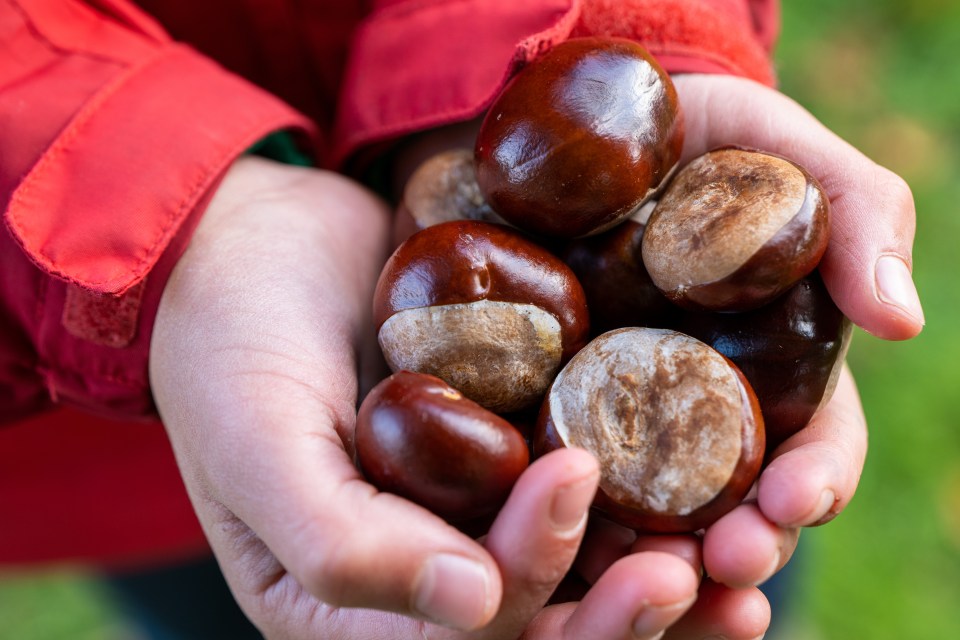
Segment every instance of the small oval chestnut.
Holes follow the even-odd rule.
[[[575,38],[557,45],[521,70],[508,84],[486,114],[475,147],[478,184],[493,209],[511,223],[534,234],[568,238],[584,236],[614,226],[650,197],[678,162],[683,143],[683,121],[675,88],[665,72],[642,46],[629,40],[606,38]]]
[[[521,434],[503,419],[479,406],[439,379],[428,375],[403,371],[394,374],[377,385],[365,398],[358,412],[356,431],[356,449],[358,466],[370,483],[382,490],[400,495],[449,520],[465,520],[493,513],[504,503],[513,485],[530,461],[527,445]]]
[[[408,369],[438,376],[481,405],[499,413],[518,411],[538,403],[563,363],[587,342],[590,321],[581,285],[569,268],[558,258],[515,231],[501,225],[472,221],[454,221],[435,225],[413,235],[394,252],[381,273],[374,297],[374,316],[381,348],[392,370]]]
[[[817,267],[829,240],[829,201],[817,180],[798,164],[774,154],[737,148],[724,148],[706,154],[692,161],[676,175],[660,198],[648,224],[643,243],[643,260],[655,284],[676,303],[687,308],[717,311],[744,311],[760,307],[778,296]]]
[[[653,283],[642,261],[641,250],[645,224],[632,216],[616,227],[602,233],[570,241],[561,256],[574,272],[584,289],[590,316],[591,331],[596,335],[618,328],[642,327],[672,328],[680,311]]]
[[[601,466],[600,486],[594,506],[612,520],[630,528],[651,532],[688,532],[706,527],[742,501],[760,471],[764,449],[763,421],[754,394],[740,372],[729,360],[698,340],[674,331],[645,328],[627,328],[609,332],[593,340],[570,361],[557,377],[542,406],[535,443],[536,454],[564,446],[585,448],[595,454]]]
[[[680,320],[681,330],[709,344],[736,364],[750,383],[758,398],[766,427],[767,445],[771,450],[805,426],[817,410],[832,397],[852,334],[852,324],[836,306],[816,271],[773,302],[754,311],[738,314],[704,313],[686,313]]]

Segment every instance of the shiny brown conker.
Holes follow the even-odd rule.
[[[724,148],[700,156],[678,172],[659,199],[647,225],[642,248],[644,262],[655,284],[676,303],[687,308],[720,311],[744,311],[760,307],[778,296],[817,267],[829,240],[829,201],[818,181],[798,164],[775,154],[736,148]]]
[[[475,221],[451,221],[432,226],[413,235],[396,250],[382,270],[375,293],[374,315],[380,346],[392,370],[408,369],[438,376],[481,405],[496,412],[514,412],[538,403],[559,369],[588,339],[589,317],[581,285],[569,268],[558,258],[508,227]]]
[[[581,447],[593,453],[601,464],[601,480],[594,506],[614,521],[631,528],[651,532],[688,532],[706,527],[742,501],[759,473],[764,453],[763,422],[755,396],[743,376],[730,361],[700,341],[680,333],[663,329],[627,328],[608,332],[591,341],[558,375],[542,406],[535,443],[536,454],[562,447]]]
[[[602,38],[575,38],[557,45],[515,75],[488,111],[476,141],[477,181],[491,207],[510,223],[535,234],[570,238],[592,234],[617,224],[653,194],[678,161],[683,143],[683,121],[675,88],[665,72],[642,46],[629,40]]]
[[[768,448],[772,449],[805,426],[817,410],[831,398],[851,339],[852,324],[836,306],[816,270],[773,302],[754,311],[738,314],[686,313],[679,322],[681,330],[702,340],[733,361],[751,384],[758,398],[765,422]]]
[[[429,375],[401,371],[384,380],[367,395],[358,412],[356,428],[356,450],[358,466],[370,483],[382,490],[400,495],[450,520],[465,520],[493,513],[504,503],[512,487],[529,463],[528,447],[522,435],[503,419],[466,398],[441,380]]]

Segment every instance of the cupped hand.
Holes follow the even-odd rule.
[[[901,178],[877,165],[827,129],[797,103],[776,91],[748,80],[728,76],[681,75],[674,78],[685,116],[686,136],[682,164],[714,148],[727,145],[750,147],[781,154],[803,165],[822,183],[832,204],[831,241],[819,269],[835,302],[854,323],[880,338],[898,340],[914,337],[923,328],[923,312],[911,276],[915,210],[909,188]],[[576,566],[589,581],[602,574],[618,557],[652,549],[666,550],[704,569],[706,574],[695,605],[668,630],[664,638],[697,638],[713,634],[731,638],[752,638],[763,633],[771,613],[757,587],[786,565],[796,547],[801,527],[821,525],[836,517],[853,497],[863,468],[867,445],[867,428],[857,390],[849,370],[845,366],[832,399],[815,415],[807,427],[777,447],[749,499],[706,530],[701,542],[692,537],[637,537],[613,525],[598,523],[590,529]]]
[[[359,379],[376,377],[380,360],[369,318],[373,288],[387,251],[388,213],[378,200],[343,177],[319,171],[288,167],[257,158],[242,158],[230,169],[165,289],[152,338],[151,375],[153,390],[193,505],[229,584],[243,610],[268,638],[516,638],[526,631],[528,638],[582,638],[581,628],[603,618],[605,629],[590,638],[628,638],[635,619],[653,606],[667,605],[667,611],[645,621],[640,638],[655,636],[687,607],[697,587],[697,575],[685,562],[661,552],[623,560],[620,570],[598,582],[596,593],[616,596],[614,601],[596,597],[572,620],[570,633],[554,634],[554,627],[529,625],[538,615],[568,618],[563,608],[542,609],[575,558],[598,479],[597,463],[583,451],[563,451],[539,460],[526,470],[483,541],[475,541],[425,510],[395,496],[379,492],[362,480],[352,463],[352,438]]]
[[[915,211],[910,190],[901,178],[877,165],[827,129],[797,103],[778,92],[748,80],[724,76],[684,75],[674,78],[686,118],[687,132],[683,162],[720,145],[739,145],[779,153],[803,165],[823,184],[832,204],[831,241],[819,270],[836,304],[856,324],[878,337],[894,340],[913,338],[923,327],[923,313],[910,274]],[[708,529],[703,538],[703,565],[712,580],[735,589],[748,589],[766,580],[786,563],[795,548],[800,528],[825,523],[837,515],[851,499],[863,470],[868,434],[856,387],[848,370],[844,368],[834,395],[803,430],[782,444],[771,456],[772,460],[761,474],[754,496]]]
[[[875,163],[826,128],[797,103],[781,93],[749,80],[729,76],[689,74],[674,77],[686,120],[686,134],[682,164],[711,149],[725,145],[739,145],[779,153],[801,164],[822,183],[832,207],[831,241],[819,268],[829,291],[841,310],[858,326],[882,339],[899,340],[913,337],[921,331],[925,319],[911,276],[916,213],[911,191],[902,178]]]

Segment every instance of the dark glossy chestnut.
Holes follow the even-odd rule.
[[[814,272],[772,303],[754,311],[740,314],[688,313],[680,321],[681,330],[706,342],[737,364],[756,392],[765,420],[768,446],[771,450],[805,426],[816,411],[831,398],[850,342],[852,324],[834,304],[818,273]]]
[[[493,513],[504,503],[512,487],[529,463],[528,447],[522,435],[506,421],[476,404],[442,381],[432,376],[404,371],[392,375],[371,390],[360,407],[356,428],[356,446],[358,466],[370,483],[382,490],[400,495],[450,520],[465,520]]]
[[[759,473],[764,451],[763,422],[755,396],[743,376],[729,360],[695,338],[673,331],[643,328],[626,328],[602,334],[578,353],[558,375],[542,406],[535,443],[536,455],[562,446],[586,448],[600,460],[602,478],[594,506],[613,520],[627,527],[650,532],[693,532],[711,524],[742,501]]]
[[[655,284],[676,303],[687,308],[718,311],[745,311],[759,307],[780,295],[817,266],[827,246],[829,235],[829,201],[816,179],[796,163],[774,154],[728,147],[705,154],[682,169],[666,188],[649,220],[643,244],[643,260]]]
[[[435,225],[413,235],[396,250],[383,269],[374,296],[374,317],[383,354],[392,370],[408,369],[438,376],[481,405],[497,412],[514,412],[538,403],[561,365],[588,341],[589,318],[582,288],[571,270],[558,258],[506,226],[473,221],[455,221]]]
[[[571,241],[562,254],[562,258],[574,272],[584,289],[590,316],[591,331],[596,335],[618,328],[631,327],[673,328],[680,311],[653,283],[642,261],[641,247],[645,226],[643,222],[630,218],[613,229],[592,236]]]
[[[477,182],[490,205],[510,223],[536,234],[568,238],[584,236],[613,226],[649,198],[677,163],[683,144],[683,123],[676,91],[669,77],[642,46],[626,39],[578,38],[561,43],[523,69],[508,84],[487,113],[476,141]]]

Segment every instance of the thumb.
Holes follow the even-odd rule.
[[[911,338],[921,331],[925,318],[912,278],[912,251],[916,214],[911,190],[899,176],[873,162],[830,131],[800,105],[778,92],[750,80],[723,76],[686,75],[675,78],[688,123],[684,154],[687,159],[719,146],[733,144],[779,153],[801,164],[821,182],[831,203],[831,241],[819,268],[834,301],[853,322],[875,336],[893,341]]]

